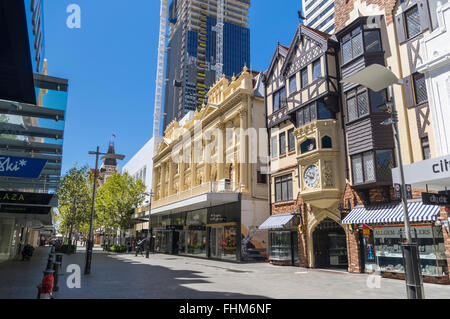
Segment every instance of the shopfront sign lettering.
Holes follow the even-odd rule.
[[[422,193],[422,201],[424,205],[437,206],[450,206],[450,195],[448,194],[440,194],[426,193]]]
[[[224,222],[226,221],[226,217],[219,214],[212,213],[209,217],[209,221],[212,222],[217,223]]]
[[[51,200],[54,195],[52,194],[33,193],[17,192],[10,192],[0,191],[0,203],[15,204],[28,204],[45,205],[49,205]]]
[[[22,158],[10,156],[0,156],[0,176],[7,177],[33,178],[39,178],[42,171],[48,160],[27,158]]]

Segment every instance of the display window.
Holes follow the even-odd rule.
[[[412,234],[413,240],[418,244],[420,261],[422,271],[422,275],[435,276],[444,276],[448,274],[447,261],[446,262],[444,239],[441,227],[412,227]],[[374,228],[375,250],[376,260],[381,271],[390,272],[396,272],[403,273],[404,271],[402,248],[402,244],[405,240],[404,227],[391,227],[389,228]]]
[[[269,234],[270,238],[269,243],[270,256],[270,260],[275,261],[287,261],[292,262],[293,265],[298,265],[299,261],[298,255],[298,251],[297,232],[287,231],[271,231]]]

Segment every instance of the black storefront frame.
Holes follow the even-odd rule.
[[[189,230],[189,225],[187,225],[187,214],[196,212],[198,211],[207,210],[206,232],[206,257],[184,254],[180,255],[176,249],[172,248],[172,252],[161,252],[161,253],[178,255],[188,257],[203,259],[209,259],[228,262],[238,263],[242,261],[242,233],[241,228],[242,218],[241,214],[242,210],[241,199],[236,202],[225,204],[207,207],[200,209],[186,211],[179,213],[152,216],[152,223],[153,237],[159,232],[171,232],[173,237],[174,232],[182,230],[185,231]],[[213,258],[210,255],[210,251],[211,229],[216,225],[220,227],[225,224],[228,225],[231,223],[235,223],[236,231],[236,260]],[[231,206],[235,204],[234,208],[236,212],[230,221],[217,218],[217,213],[215,213],[215,208]],[[183,221],[183,225],[173,225],[174,216],[181,215]],[[161,222],[157,220],[161,218],[168,219],[169,221],[169,225],[161,225]],[[212,213],[216,215],[216,222],[213,221],[211,217]],[[156,240],[154,240],[152,245],[156,245]],[[151,249],[156,252],[155,246]]]

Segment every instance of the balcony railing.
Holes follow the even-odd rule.
[[[220,180],[222,181],[207,182],[184,191],[164,197],[164,198],[152,202],[152,208],[156,208],[172,203],[190,198],[196,196],[208,193],[230,193],[239,192],[238,188],[234,189],[230,180]]]

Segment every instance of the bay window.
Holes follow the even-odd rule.
[[[393,150],[377,150],[375,151],[368,151],[351,157],[351,161],[353,178],[353,184],[359,184],[375,182],[388,182],[392,179],[392,175],[391,171],[394,166]]]

